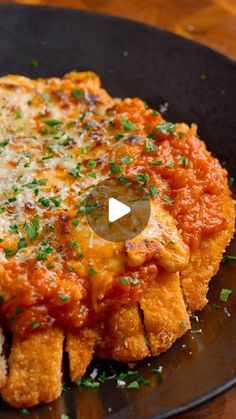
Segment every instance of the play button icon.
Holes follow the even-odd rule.
[[[122,242],[130,240],[141,233],[148,223],[151,211],[148,193],[136,182],[129,180],[122,182],[118,179],[110,178],[95,186],[86,197],[85,204],[85,209],[87,221],[94,232],[104,239],[116,242]]]
[[[131,209],[130,207],[124,204],[120,201],[114,198],[109,198],[108,207],[108,216],[109,222],[114,222],[118,220],[124,216],[130,213]]]

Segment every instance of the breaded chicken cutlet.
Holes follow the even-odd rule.
[[[27,407],[55,400],[61,393],[63,342],[69,355],[71,380],[76,381],[82,377],[94,355],[125,362],[134,362],[165,351],[190,328],[190,315],[206,306],[209,281],[218,270],[222,255],[234,232],[235,209],[228,185],[226,171],[208,151],[197,135],[195,126],[188,127],[185,123],[173,124],[165,121],[159,112],[151,109],[140,99],[112,99],[101,86],[99,78],[92,72],[79,73],[73,71],[61,78],[31,80],[25,77],[9,75],[0,79],[1,132],[0,147],[0,308],[5,330],[12,331],[13,338],[9,360],[0,359],[0,384],[3,399],[16,407]],[[120,183],[137,182],[150,198],[151,216],[145,229],[134,238],[122,242],[108,241],[100,237],[89,227],[85,212],[87,194],[94,186],[110,177]]]

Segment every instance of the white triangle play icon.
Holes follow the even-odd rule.
[[[131,211],[130,207],[124,204],[118,200],[114,198],[109,198],[108,207],[108,216],[109,222],[114,222],[131,212]]]

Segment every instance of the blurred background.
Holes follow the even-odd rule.
[[[217,50],[227,55],[232,58],[236,59],[236,0],[8,0],[0,1],[0,3],[17,3],[54,6],[76,8],[130,18],[139,21],[155,25],[189,38],[196,40]]]

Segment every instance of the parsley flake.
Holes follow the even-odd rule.
[[[141,174],[136,175],[136,180],[140,183],[144,185],[147,185],[149,181],[149,177],[148,174],[144,173],[139,173]]]
[[[34,329],[38,329],[36,328],[40,327],[40,322],[37,320],[35,319],[31,321],[31,328]]]
[[[121,123],[125,131],[130,131],[136,129],[136,125],[132,122],[127,119],[123,118],[121,118]]]
[[[97,274],[97,270],[95,268],[91,267],[88,269],[88,275],[93,276],[91,275],[96,275]]]
[[[222,263],[236,263],[236,256],[230,255],[226,255],[228,254],[224,255],[222,259]]]
[[[62,121],[53,119],[51,120],[46,120],[45,119],[44,124],[50,127],[54,127],[60,125],[64,124],[63,123]]]
[[[154,152],[156,150],[156,146],[151,142],[147,140],[145,140],[144,147],[145,152],[150,153],[150,152]]]
[[[232,294],[234,292],[230,289],[222,289],[220,295],[220,301],[224,302],[228,302],[227,301]]]
[[[164,122],[166,123],[156,124],[156,130],[160,132],[164,135],[173,134],[175,133],[175,124],[168,122]]]
[[[77,99],[79,100],[83,98],[83,92],[81,90],[77,89],[76,89],[72,91],[73,96]]]
[[[59,298],[62,302],[66,302],[69,301],[69,296],[63,294],[59,294]]]
[[[159,195],[159,191],[154,184],[151,184],[149,187],[149,188],[151,195],[155,196]]]
[[[130,156],[122,156],[120,159],[120,161],[122,165],[127,164],[128,164],[132,161],[131,160]]]
[[[157,166],[162,166],[163,164],[163,162],[159,160],[157,161],[155,161],[149,162],[149,164]]]

